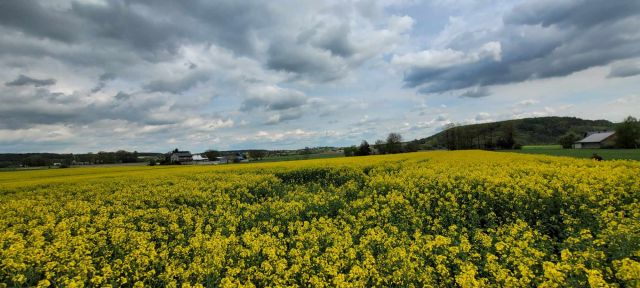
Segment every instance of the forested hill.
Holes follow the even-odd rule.
[[[435,135],[419,140],[424,147],[431,148],[443,147],[457,149],[480,148],[500,148],[499,145],[543,145],[558,144],[559,137],[571,133],[581,136],[590,131],[614,130],[615,124],[606,120],[588,120],[572,117],[540,117],[538,118],[528,118],[487,123],[451,127]],[[510,136],[513,141],[510,143]]]

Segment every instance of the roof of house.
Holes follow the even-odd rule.
[[[193,154],[193,160],[195,161],[199,161],[210,160],[207,157],[199,154],[195,154],[194,156]]]
[[[614,132],[601,132],[599,133],[594,133],[581,140],[577,141],[577,143],[597,143],[601,142],[605,140],[614,134],[616,133]]]
[[[172,155],[176,155],[180,157],[190,157],[193,155],[188,151],[179,151],[175,152],[172,152]]]

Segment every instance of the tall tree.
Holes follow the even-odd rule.
[[[405,148],[406,152],[416,152],[420,149],[420,145],[417,139],[416,140],[410,141],[410,142],[406,144]]]
[[[356,146],[355,145],[350,147],[345,147],[343,151],[344,152],[344,156],[347,157],[354,156],[354,155],[357,150]]]
[[[387,153],[392,153],[390,154],[398,153],[402,152],[402,136],[398,133],[391,132],[387,137],[386,142],[386,149]]]
[[[512,122],[505,122],[502,127],[503,133],[502,138],[499,139],[497,144],[499,148],[506,149],[513,149],[515,144],[515,128]]]
[[[359,156],[363,156],[370,155],[371,153],[371,149],[369,143],[365,140],[363,140],[358,148],[357,155]]]
[[[640,141],[640,124],[637,119],[629,115],[623,122],[617,125],[616,130],[616,146],[623,148],[638,148]]]
[[[374,143],[374,148],[376,149],[378,154],[386,154],[386,144],[384,140],[376,140],[375,145]]]
[[[214,161],[216,158],[221,156],[220,152],[216,150],[213,150],[209,149],[203,153],[209,160]]]
[[[559,138],[558,142],[562,145],[563,148],[572,148],[573,144],[580,139],[579,138],[576,134],[575,134],[571,132],[569,133],[568,133]]]
[[[445,141],[444,146],[449,150],[456,150],[458,145],[457,144],[456,129],[456,125],[453,123],[449,123],[444,126],[445,131],[444,132],[444,136]]]

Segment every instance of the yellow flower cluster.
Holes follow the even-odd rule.
[[[631,161],[594,161],[565,158],[476,151],[434,152],[258,164],[211,166],[91,168],[0,173],[0,287],[259,287],[270,286],[293,287],[604,287],[640,287],[640,163]]]

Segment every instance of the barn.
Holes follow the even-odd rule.
[[[611,131],[607,131],[605,132],[590,132],[585,135],[585,138],[574,143],[574,149],[596,149],[608,147],[612,147],[615,143],[615,132]]]

